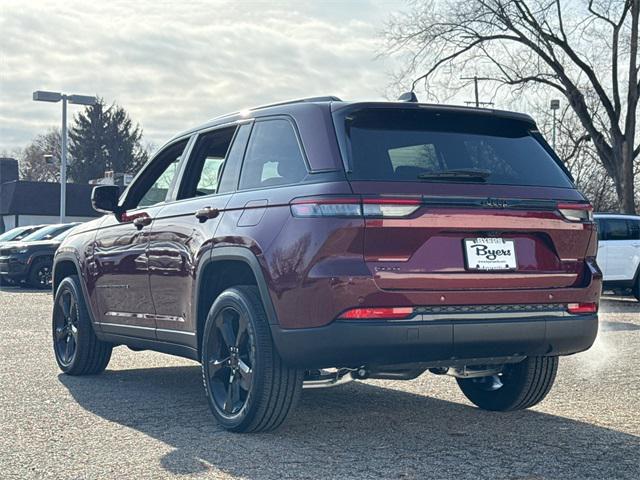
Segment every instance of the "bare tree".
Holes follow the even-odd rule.
[[[59,161],[61,154],[61,134],[59,129],[51,129],[47,133],[38,135],[24,148],[18,157],[19,163],[20,176],[22,180],[51,182],[55,182],[59,180]],[[51,155],[51,158],[45,158],[45,155]]]
[[[542,88],[555,90],[565,96],[593,145],[599,161],[614,182],[620,208],[627,213],[634,213],[634,160],[640,156],[640,146],[636,145],[638,103],[640,95],[638,44],[640,0],[590,0],[586,2],[569,2],[558,0],[422,0],[414,2],[410,13],[392,18],[386,31],[388,53],[407,55],[407,66],[400,75],[405,81],[421,73],[413,82],[412,87],[422,80],[428,90],[437,76],[458,76],[463,69],[471,65],[487,77],[522,94],[525,89],[535,94]]]

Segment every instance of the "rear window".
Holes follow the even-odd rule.
[[[562,187],[573,188],[572,183],[563,170],[540,142],[529,130],[530,124],[516,120],[478,115],[410,109],[378,109],[373,108],[354,111],[337,118],[337,130],[347,138],[348,142],[341,142],[347,151],[350,180],[397,181],[475,181],[492,184]],[[462,171],[480,172],[482,178],[453,178],[442,174]]]

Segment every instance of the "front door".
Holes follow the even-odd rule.
[[[118,216],[110,216],[101,226],[97,234],[94,246],[95,304],[97,308],[99,326],[103,332],[108,333],[148,338],[155,338],[155,310],[149,288],[147,248],[153,219],[161,209],[169,192],[173,188],[177,175],[180,159],[187,143],[186,139],[172,144],[154,157],[128,189],[123,202],[124,212]]]
[[[192,150],[176,195],[176,201],[167,204],[157,215],[152,226],[148,251],[150,288],[156,310],[157,338],[164,341],[183,344],[197,348],[196,331],[196,319],[194,318],[198,268],[202,261],[210,255],[216,230],[235,187],[234,181],[225,181],[235,176],[242,158],[250,125],[223,128],[199,134]]]

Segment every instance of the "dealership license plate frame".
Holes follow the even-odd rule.
[[[463,241],[463,249],[466,269],[470,271],[483,272],[497,272],[514,271],[517,267],[517,259],[515,245],[515,240],[507,238],[497,237],[477,237],[475,238],[465,238]],[[497,259],[493,260],[485,259],[479,260],[480,257],[471,249],[472,245],[477,245],[477,244],[489,246],[497,248],[506,247],[511,249],[511,255],[506,257],[506,261],[503,259]]]

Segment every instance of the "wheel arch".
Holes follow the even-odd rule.
[[[77,275],[87,308],[90,320],[96,331],[99,335],[100,329],[96,324],[93,310],[81,266],[76,256],[71,253],[65,253],[61,255],[54,255],[52,275],[52,289],[54,296],[61,281],[65,278],[72,275]]]
[[[202,334],[209,309],[219,294],[226,289],[236,285],[256,285],[263,303],[269,324],[277,323],[277,319],[262,268],[256,255],[249,248],[239,247],[218,247],[213,250],[211,256],[200,264],[196,275],[197,281],[196,297],[194,302],[195,310],[197,344],[198,354],[200,354]]]
[[[55,293],[61,281],[65,278],[72,275],[78,275],[80,278],[80,269],[76,260],[72,257],[56,257],[53,264],[52,283],[53,292]]]

